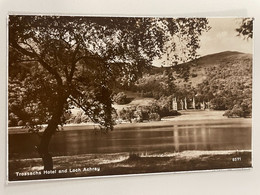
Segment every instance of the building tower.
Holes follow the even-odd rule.
[[[187,101],[185,96],[184,101],[184,109],[187,110]]]
[[[193,96],[193,100],[192,105],[193,109],[196,109],[195,98]]]
[[[180,100],[181,110],[185,109],[184,108],[184,103],[182,99]]]
[[[177,102],[176,98],[177,97],[173,98],[172,107],[173,110],[177,111],[178,110],[177,106]]]

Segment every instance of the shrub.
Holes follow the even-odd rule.
[[[242,113],[244,113],[242,107],[238,105],[235,105],[232,110],[229,110],[224,113],[224,115],[232,118],[235,117],[243,117],[244,114]]]
[[[127,96],[124,92],[120,92],[114,96],[113,100],[118,104],[127,104]]]
[[[121,120],[130,121],[128,122],[132,123],[132,121],[134,118],[134,113],[136,110],[136,108],[134,107],[129,107],[125,109],[124,108],[120,111],[119,112],[119,118],[123,119]]]
[[[244,101],[240,104],[238,104],[234,105],[234,106],[231,110],[227,110],[224,114],[224,116],[231,117],[229,118],[236,117],[251,117],[251,103],[247,104],[248,102],[249,101]]]
[[[157,113],[150,113],[149,116],[149,120],[154,121],[160,121],[161,119],[160,115]]]
[[[71,116],[67,121],[66,119],[66,123],[70,123],[74,124],[74,123],[78,124],[80,123],[89,122],[89,120],[88,116],[85,115],[84,111],[80,110],[82,111],[77,112],[77,114],[73,116],[69,115]]]

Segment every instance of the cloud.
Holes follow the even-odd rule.
[[[226,38],[228,34],[228,32],[227,31],[223,31],[218,33],[217,33],[216,37],[217,39],[222,40]]]

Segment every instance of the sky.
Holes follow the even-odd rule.
[[[236,36],[239,34],[234,30],[240,26],[242,19],[240,18],[209,18],[209,25],[211,28],[208,32],[204,32],[200,37],[200,47],[197,51],[197,53],[201,56],[217,53],[225,51],[236,51],[246,53],[253,53],[253,43],[252,39],[247,39],[241,36]],[[161,66],[163,61],[167,59],[164,55],[162,60],[157,59],[153,61],[153,65],[156,66]],[[170,64],[171,63],[166,61],[165,65]]]
[[[234,30],[239,27],[241,20],[241,18],[209,18],[209,26],[211,26],[211,28],[208,32],[204,32],[201,37],[201,44],[200,42],[201,47],[198,51],[198,53],[202,56],[214,53],[216,53],[224,51],[237,51],[245,53],[252,53],[253,46],[252,41],[251,39],[245,39],[244,37],[238,36],[237,35],[238,33]]]

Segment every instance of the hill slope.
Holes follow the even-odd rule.
[[[173,72],[176,82],[183,85],[189,83],[194,87],[203,82],[207,77],[210,71],[215,68],[216,69],[221,68],[224,66],[229,66],[234,68],[238,67],[239,69],[248,67],[252,68],[252,54],[247,54],[239,52],[233,51],[226,51],[223,52],[212,54],[205,56],[199,58],[190,62],[177,65],[173,67],[152,67],[148,72],[149,76],[157,74],[161,75],[168,70]]]
[[[251,116],[252,88],[252,55],[238,52],[228,51],[224,52],[208,55],[187,63],[180,64],[173,67],[153,67],[138,80],[130,90],[140,93],[144,97],[152,97],[158,99],[162,96],[168,96],[173,95],[178,98],[181,99],[185,97],[190,98],[196,96],[197,102],[210,101],[211,105],[211,108],[219,110],[231,110],[234,108],[240,110],[236,115]]]

